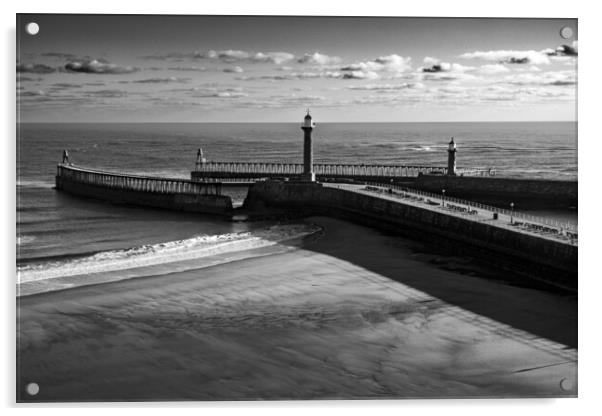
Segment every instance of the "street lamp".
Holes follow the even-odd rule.
[[[445,189],[442,189],[442,207],[444,207],[444,201],[445,193]]]
[[[510,203],[511,211],[511,219],[510,224],[513,224],[513,219],[514,207],[514,203],[512,202]]]

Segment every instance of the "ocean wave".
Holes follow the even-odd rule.
[[[17,236],[16,240],[16,244],[20,246],[32,243],[36,238],[35,236],[23,235],[19,236]]]
[[[100,252],[90,256],[61,261],[28,264],[18,268],[17,272],[18,284],[22,284],[72,276],[121,271],[144,267],[164,265],[170,263],[201,259],[211,256],[246,250],[272,246],[285,241],[304,237],[319,231],[319,227],[305,224],[296,224],[292,225],[278,225],[250,232],[233,233],[209,236],[205,235],[182,240],[172,241],[157,244],[140,246],[122,250],[115,250]]]
[[[24,187],[46,188],[50,188],[54,187],[55,183],[54,182],[37,180],[33,180],[19,179],[16,184],[17,186]]]

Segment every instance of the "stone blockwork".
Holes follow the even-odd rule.
[[[577,289],[577,247],[563,243],[477,221],[398,202],[342,189],[323,187],[319,184],[308,184],[278,181],[258,182],[250,191],[244,206],[248,209],[258,211],[270,207],[285,208],[289,210],[301,210],[308,214],[330,215],[352,220],[411,237],[432,241],[487,261],[508,270],[519,276],[526,276],[571,289]]]
[[[137,191],[129,189],[115,189],[103,186],[80,182],[56,176],[56,188],[67,193],[111,202],[182,211],[226,215],[230,215],[233,209],[230,196],[216,195],[201,195]]]
[[[514,202],[515,206],[524,208],[577,207],[578,191],[578,182],[574,181],[547,180],[541,179],[525,179],[494,177],[479,177],[432,175],[419,175],[411,186],[412,188],[440,194],[443,188],[446,195],[459,198],[467,199],[487,204],[491,204],[507,208],[510,202]]]

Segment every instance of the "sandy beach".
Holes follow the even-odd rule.
[[[353,224],[326,218],[308,219],[324,228],[321,238],[312,238],[277,254],[265,255],[205,268],[23,297],[18,300],[18,397],[19,401],[328,399],[339,398],[574,397],[577,393],[577,296],[510,285],[504,277],[472,260],[438,253],[407,240]],[[40,385],[39,395],[28,397],[23,387],[32,381]]]

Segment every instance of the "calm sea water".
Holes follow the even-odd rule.
[[[21,279],[33,279],[50,269],[47,275],[87,273],[99,269],[94,265],[103,260],[113,269],[148,266],[148,258],[168,253],[179,255],[192,247],[199,252],[211,248],[215,241],[240,246],[249,243],[246,238],[254,233],[264,233],[269,224],[251,224],[231,223],[202,216],[117,206],[81,199],[58,193],[53,188],[55,171],[63,150],[67,149],[74,164],[118,171],[186,178],[194,166],[197,148],[202,147],[208,160],[300,162],[302,157],[302,134],[298,123],[262,124],[20,124],[17,151],[17,260]],[[320,124],[314,132],[316,162],[446,165],[446,144],[453,135],[458,146],[458,167],[492,167],[502,176],[562,179],[577,179],[577,123],[404,123]],[[268,235],[275,240],[300,230],[275,229]]]

